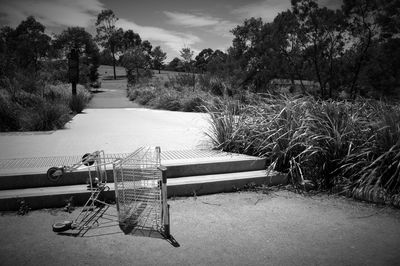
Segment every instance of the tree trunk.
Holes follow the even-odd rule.
[[[372,35],[371,30],[369,30],[368,33],[367,42],[364,48],[361,53],[360,57],[356,65],[355,73],[353,79],[350,89],[351,98],[354,100],[356,97],[357,92],[356,90],[356,86],[360,72],[361,72],[362,64],[370,46]]]
[[[76,82],[72,82],[72,95],[75,96],[77,95],[77,83]]]
[[[113,62],[113,70],[114,80],[116,80],[116,61],[114,52],[112,52]]]

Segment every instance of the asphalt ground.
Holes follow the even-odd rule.
[[[171,216],[171,233],[179,247],[176,247],[166,240],[158,238],[135,235],[125,235],[117,225],[115,208],[107,209],[108,219],[99,219],[99,226],[89,230],[83,237],[55,234],[50,227],[57,221],[69,220],[77,214],[80,208],[70,214],[59,209],[33,211],[23,216],[19,216],[14,213],[3,213],[0,219],[0,265],[399,265],[400,257],[400,214],[398,210],[357,202],[347,199],[326,195],[304,196],[284,190],[269,190],[264,192],[242,192],[173,199],[169,200]]]

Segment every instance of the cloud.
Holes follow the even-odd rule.
[[[230,30],[234,28],[237,24],[230,21],[219,18],[213,17],[208,15],[198,14],[192,14],[176,12],[164,11],[164,13],[169,19],[169,23],[176,25],[192,28],[196,27],[197,28],[203,28],[208,32],[213,33],[219,35],[223,37],[231,37]]]
[[[164,11],[164,14],[170,19],[170,23],[174,24],[175,25],[180,25],[188,27],[196,27],[211,26],[215,25],[219,23],[219,19],[214,18],[209,16],[202,16],[190,14],[175,12]]]
[[[0,4],[1,15],[3,21],[7,22],[7,24],[14,27],[27,17],[31,15],[43,24],[49,27],[75,26],[88,27],[95,17],[105,6],[98,0],[70,0],[66,1],[62,0],[45,0],[41,1],[29,0],[16,0],[14,1],[2,1]]]
[[[195,35],[166,30],[161,28],[156,27],[144,26],[139,25],[131,21],[124,19],[119,19],[116,25],[126,30],[130,29],[139,34],[143,40],[156,41],[161,42],[169,47],[176,52],[186,46],[191,46],[196,43],[201,42],[201,39]]]

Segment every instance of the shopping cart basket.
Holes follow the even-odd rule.
[[[114,162],[114,178],[116,201],[119,224],[122,229],[126,234],[135,230],[150,231],[158,231],[166,237],[170,237],[169,216],[169,206],[167,203],[167,190],[166,169],[161,166],[160,153],[160,147],[154,148],[140,148],[126,157]]]

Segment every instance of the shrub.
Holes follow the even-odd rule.
[[[127,91],[127,95],[130,101],[135,101],[139,94],[138,90],[136,88],[132,87],[128,87]]]
[[[11,100],[15,103],[19,105],[23,108],[29,108],[37,106],[40,106],[44,104],[44,100],[41,96],[23,91],[24,90],[19,90],[13,94]]]
[[[176,95],[168,94],[164,94],[160,97],[159,97],[157,102],[155,105],[156,108],[161,109],[172,111],[177,111],[181,110],[182,106],[180,101],[177,97]]]
[[[193,87],[195,84],[196,79],[192,76],[194,75],[190,73],[179,73],[175,75],[172,75],[174,76],[168,75],[169,82],[168,80],[168,86],[171,86],[176,89],[182,87],[187,87],[185,86]]]
[[[62,128],[66,122],[68,122],[70,118],[69,114],[69,109],[65,105],[58,103],[46,103],[43,105],[34,107],[28,110],[28,112],[24,112],[20,115],[19,119],[21,128],[24,131],[35,131],[52,130]]]
[[[17,105],[11,100],[11,98],[6,90],[0,90],[0,131],[14,131],[19,129],[19,124],[18,117],[19,109]]]
[[[383,200],[397,204],[400,193],[400,112],[399,107],[361,100],[355,102],[317,101],[312,98],[291,98],[281,96],[264,98],[256,105],[246,105],[236,108],[234,103],[222,105],[221,101],[212,102],[207,107],[211,122],[211,129],[208,135],[216,148],[228,151],[266,157],[273,168],[278,171],[287,172],[292,183],[305,185],[306,178],[312,181],[316,188],[339,191],[358,198],[362,197],[379,202]]]
[[[139,104],[144,105],[145,105],[155,98],[156,96],[155,89],[151,87],[148,87],[138,90],[138,94],[136,98],[136,100]]]
[[[39,93],[31,93],[21,89],[17,83],[12,82],[2,83],[9,86],[5,89],[0,89],[0,120],[1,124],[0,131],[15,131],[20,130],[24,131],[47,130],[51,130],[61,128],[70,118],[69,114],[71,110],[77,113],[82,111],[90,100],[91,94],[83,86],[78,85],[76,97],[72,98],[71,90],[68,84],[60,84],[56,85],[48,83],[44,84]]]
[[[83,95],[79,93],[76,95],[71,97],[69,101],[68,105],[71,111],[75,113],[81,113],[85,107],[87,101]]]
[[[201,112],[203,111],[203,107],[205,103],[202,98],[201,98],[198,96],[193,96],[195,97],[187,98],[186,98],[183,100],[182,109],[184,112]]]

